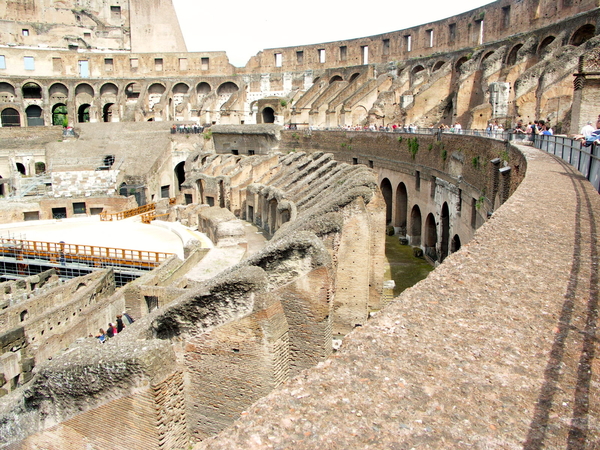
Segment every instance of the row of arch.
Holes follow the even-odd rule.
[[[592,24],[586,24],[577,29],[571,36],[568,42],[569,45],[580,46],[596,35],[596,27]],[[505,57],[504,64],[507,66],[512,66],[516,64],[519,50],[524,46],[521,42],[513,46]],[[548,46],[554,42],[556,37],[552,35],[548,35],[538,44],[536,52],[537,56],[541,56]],[[457,72],[463,64],[470,60],[469,56],[465,55],[458,59],[454,64],[454,68]],[[443,60],[439,60],[432,66],[431,73],[436,72],[445,65],[447,61]],[[423,65],[417,64],[410,71],[411,75],[416,75],[426,70]],[[478,63],[480,68],[484,61],[494,54],[496,50],[492,50],[483,54]]]
[[[27,81],[21,88],[21,97],[28,100],[43,99],[43,89],[40,84],[34,81]],[[0,83],[0,99],[10,102],[17,96],[17,90],[10,82],[4,81]],[[67,98],[69,95],[69,90],[66,85],[59,83],[53,83],[48,89],[48,95],[50,98],[61,97]],[[121,90],[115,83],[107,82],[100,87],[99,92],[101,97],[110,96],[117,96]],[[141,84],[137,82],[129,82],[123,90],[127,98],[138,98],[142,90]],[[239,87],[235,82],[228,81],[220,84],[216,90],[217,95],[230,94],[239,91]],[[79,83],[75,88],[75,96],[86,94],[92,97],[96,95],[94,87],[88,83]],[[179,82],[172,87],[171,91],[174,95],[179,94],[190,94],[190,87],[187,83]],[[161,82],[153,82],[148,88],[148,93],[153,94],[163,94],[167,91],[165,84]],[[209,95],[213,90],[210,84],[206,82],[200,82],[195,87],[197,95]]]
[[[441,208],[439,230],[436,221],[435,215],[429,212],[424,219],[418,203],[411,206],[409,215],[408,190],[403,182],[398,183],[395,193],[395,203],[393,198],[394,192],[389,178],[384,178],[379,185],[386,204],[386,223],[391,225],[400,230],[400,234],[407,237],[410,245],[423,248],[424,253],[433,260],[441,262],[450,254],[459,250],[461,245],[460,235],[454,234],[450,240],[451,225],[450,220],[450,212],[447,201],[443,203]]]

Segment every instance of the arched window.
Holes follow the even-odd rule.
[[[60,103],[53,106],[52,112],[52,121],[53,125],[66,126],[68,123],[68,116],[67,109],[66,105]]]
[[[41,107],[37,105],[29,105],[26,110],[27,122],[27,126],[44,126],[44,121],[42,113],[43,112]]]
[[[23,85],[22,91],[24,99],[42,99],[42,91],[41,87],[37,84],[33,82],[28,82]]]
[[[386,204],[386,225],[391,223],[392,219],[392,210],[393,204],[392,191],[392,187],[388,178],[384,178],[381,183],[380,188]]]
[[[275,114],[274,110],[270,107],[265,107],[262,111],[262,115],[263,123],[274,123],[275,121]]]
[[[1,112],[0,116],[2,127],[21,127],[20,120],[20,114],[16,109],[12,108],[6,108]]]
[[[579,46],[586,42],[590,39],[595,36],[596,31],[594,25],[590,24],[586,24],[578,29],[573,35],[570,41],[570,45]]]

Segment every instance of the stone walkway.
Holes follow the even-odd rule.
[[[520,147],[528,159],[527,176],[515,194],[477,231],[475,238],[414,287],[407,290],[370,321],[346,337],[341,348],[331,359],[301,374],[249,408],[239,421],[216,437],[198,444],[195,449],[522,449],[600,449],[600,411],[597,325],[598,319],[598,253],[597,230],[600,217],[600,197],[582,176],[550,155],[529,147]]]

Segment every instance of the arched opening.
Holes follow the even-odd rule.
[[[49,95],[51,103],[66,103],[68,96],[68,90],[66,86],[60,83],[54,83],[49,89]]]
[[[178,189],[181,189],[181,186],[185,180],[185,172],[184,168],[185,164],[185,161],[182,161],[175,166],[175,176],[177,181],[177,185]]]
[[[454,235],[451,241],[450,250],[451,253],[454,253],[458,251],[461,247],[461,242],[460,238],[457,234],[455,235]]]
[[[393,200],[392,187],[389,179],[385,178],[381,182],[380,188],[384,199],[386,204],[386,225],[391,223],[392,219],[392,212]]]
[[[27,320],[28,316],[28,312],[27,310],[23,310],[20,314],[20,322],[23,322]]]
[[[149,110],[153,110],[154,106],[155,105],[161,102],[163,95],[166,90],[165,86],[158,83],[154,83],[149,87],[148,92],[148,104]]]
[[[420,209],[416,204],[411,211],[410,234],[408,237],[409,239],[409,243],[413,246],[421,246],[421,239],[422,219]]]
[[[274,123],[275,121],[275,114],[274,110],[270,107],[267,107],[262,110],[262,122],[265,123]]]
[[[281,223],[283,224],[290,221],[291,217],[291,215],[289,209],[284,209],[286,210],[281,211]]]
[[[33,82],[28,82],[23,85],[22,92],[24,99],[42,99],[42,91],[41,87],[37,84]]]
[[[511,66],[516,64],[518,55],[518,51],[520,50],[523,45],[524,44],[518,44],[513,47],[509,53],[509,54],[506,60],[506,64],[507,66]]]
[[[235,83],[231,82],[226,82],[222,84],[221,84],[217,90],[217,95],[233,94],[239,90],[239,88]]]
[[[595,36],[595,26],[591,24],[586,24],[575,31],[575,32],[571,38],[570,44],[575,46],[579,46],[586,42]]]
[[[489,51],[481,58],[480,63],[480,68],[483,64],[483,63],[495,53],[494,51]]]
[[[313,81],[313,84],[317,84],[320,83],[320,77],[316,77]]]
[[[219,205],[222,209],[226,207],[226,198],[225,185],[224,180],[219,180]]]
[[[68,116],[67,109],[66,105],[60,103],[53,106],[52,112],[52,125],[66,126],[68,123]]]
[[[88,104],[82,104],[78,109],[78,122],[81,123],[86,123],[90,121],[90,105]]]
[[[139,98],[141,91],[141,86],[139,83],[135,82],[127,85],[125,89],[125,94],[127,99],[130,100],[134,100]]]
[[[414,75],[415,75],[425,70],[425,69],[422,65],[418,65],[414,67],[411,72],[413,76]]]
[[[115,84],[111,83],[106,83],[101,87],[100,91],[100,95],[104,97],[105,96],[117,96],[118,94],[118,88]]]
[[[435,72],[442,68],[445,63],[445,61],[440,60],[442,61],[437,61],[434,65],[432,71]]]
[[[5,82],[1,82],[3,83],[0,83],[0,102],[13,102],[16,94],[15,91],[14,87],[10,84]]]
[[[114,103],[108,103],[104,105],[103,110],[103,122],[112,122],[113,120],[113,112],[116,108]]]
[[[450,221],[448,203],[444,202],[442,207],[441,214],[441,248],[440,261],[443,261],[448,254],[449,246]]]
[[[12,108],[7,108],[1,111],[0,116],[2,127],[21,127],[20,120],[20,114],[16,109]]]
[[[204,82],[201,82],[197,85],[196,90],[198,95],[208,95],[211,91],[211,87],[208,83]]]
[[[79,96],[86,96],[86,98],[93,99],[94,95],[94,91],[91,85],[84,83],[82,83],[76,87],[75,93],[76,97]]]
[[[179,94],[183,95],[188,93],[189,87],[184,83],[178,83],[173,87],[172,91],[174,95]]]
[[[44,126],[43,112],[41,107],[37,105],[31,105],[27,107],[26,111],[27,122],[27,126]]]
[[[407,234],[407,214],[408,198],[407,191],[406,187],[404,183],[400,183],[396,190],[396,208],[395,221],[394,226],[399,228],[399,234],[403,236]]]
[[[16,168],[19,173],[23,175],[26,175],[26,170],[25,166],[21,163],[17,162],[16,164]]]
[[[468,59],[466,56],[462,56],[456,63],[455,65],[455,69],[458,73],[462,65],[468,61]]]
[[[35,162],[35,166],[34,164],[35,169],[35,173],[36,175],[43,174],[46,170],[46,166],[44,162]]]
[[[4,197],[5,196],[5,192],[4,183],[0,183],[0,197]],[[1,179],[2,179],[1,175],[0,178]]]
[[[353,109],[352,114],[352,124],[359,125],[363,123],[366,119],[368,115],[366,108],[362,106],[358,106]]]
[[[424,239],[424,250],[425,254],[435,261],[437,260],[437,253],[435,248],[437,243],[437,232],[434,214],[428,214],[425,222]]]
[[[553,36],[549,36],[542,40],[542,41],[539,46],[537,52],[538,56],[541,56],[547,48],[553,41],[554,43],[555,37]]]
[[[351,83],[355,81],[360,75],[360,73],[353,73],[349,79],[349,83]]]
[[[276,230],[276,223],[277,203],[278,205],[277,200],[273,199],[272,198],[269,202],[269,230],[270,234],[274,234]]]
[[[331,84],[337,81],[343,81],[343,78],[337,74],[330,79],[329,84]]]

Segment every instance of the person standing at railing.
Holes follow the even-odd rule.
[[[599,116],[596,123],[596,129],[586,138],[583,134],[574,136],[574,139],[578,140],[582,142],[583,146],[588,147],[594,144],[600,145],[600,116]]]
[[[591,136],[595,129],[592,124],[592,122],[590,119],[584,127],[582,127],[580,134],[581,135],[586,139]]]

